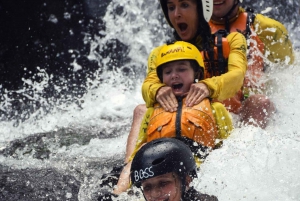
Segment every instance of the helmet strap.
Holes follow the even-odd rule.
[[[229,10],[227,14],[226,14],[222,17],[220,18],[225,18],[225,28],[228,33],[230,32],[230,28],[229,17],[236,8],[240,3],[240,2],[241,1],[237,0],[236,4],[235,2],[234,4],[230,10]]]
[[[180,176],[181,180],[181,197],[184,201],[185,196],[186,198],[187,186],[187,178],[186,180],[187,175],[183,175],[185,176]]]

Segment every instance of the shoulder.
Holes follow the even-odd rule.
[[[192,188],[188,190],[186,194],[188,195],[186,196],[185,197],[184,201],[218,201],[217,197],[212,195],[204,194],[201,193],[197,191],[193,188]]]
[[[153,48],[150,54],[150,55],[154,54],[158,54],[159,52],[165,44],[163,44],[163,45],[155,47],[156,48]]]
[[[150,60],[151,58],[152,57],[156,57],[159,53],[161,49],[163,46],[163,45],[156,47],[153,49],[152,50],[150,53],[149,58]]]
[[[272,31],[272,28],[274,32],[281,30],[281,31],[286,32],[286,30],[285,26],[281,23],[280,22],[268,17],[261,14],[256,14],[256,16],[254,22],[254,28],[256,29]]]
[[[238,32],[232,32],[228,34],[226,38],[227,38],[228,42],[235,40],[241,41],[244,42],[246,41],[246,39],[244,35]]]
[[[258,22],[266,25],[271,25],[275,23],[275,24],[279,23],[282,24],[274,19],[268,17],[262,14],[256,14],[255,17],[256,16],[255,18],[255,22],[258,23]]]
[[[164,45],[163,45],[156,47],[153,49],[152,50],[150,54],[149,53],[148,62],[148,66],[152,66],[154,65],[155,67],[156,60],[161,49]]]
[[[201,201],[218,201],[217,197],[212,195],[204,194],[200,194],[194,197],[196,198],[193,200],[198,201],[198,200]]]
[[[229,46],[231,50],[233,49],[237,49],[241,50],[246,53],[247,48],[247,44],[246,39],[244,35],[238,32],[232,32],[225,38],[227,38],[229,45]]]

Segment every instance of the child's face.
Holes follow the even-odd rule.
[[[148,179],[142,182],[142,187],[144,195],[147,201],[180,201],[181,195],[180,185],[181,186],[179,179],[177,175],[173,173],[168,173],[159,176]]]
[[[189,90],[192,83],[194,83],[194,71],[189,61],[187,60],[181,60],[179,61],[175,61],[164,64],[162,72],[163,80],[163,81],[166,85],[171,87],[175,96],[181,96],[187,94]]]

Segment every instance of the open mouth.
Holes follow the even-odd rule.
[[[179,22],[178,27],[180,30],[181,31],[185,31],[187,28],[188,27],[186,23],[180,23]]]
[[[176,84],[172,85],[172,87],[174,90],[178,90],[182,88],[183,86],[183,84]]]
[[[224,1],[217,1],[219,2],[214,2],[214,5],[220,5],[224,3]]]
[[[163,198],[162,201],[169,201],[170,195],[169,197],[169,194],[167,198]]]

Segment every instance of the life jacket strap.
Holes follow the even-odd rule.
[[[218,42],[216,43],[217,51],[217,55],[218,53],[217,57],[219,69],[218,70],[220,74],[220,75],[225,73],[225,71],[227,64],[223,55],[223,47],[222,38],[227,36],[227,32],[224,30],[220,30],[215,34],[217,38],[216,41]]]
[[[252,32],[251,30],[251,26],[253,25],[256,15],[254,14],[254,10],[251,8],[246,8],[247,18],[246,24],[246,28],[245,33],[243,33],[247,40],[249,39]]]
[[[182,97],[177,97],[178,104],[176,116],[176,120],[175,124],[176,128],[175,127],[176,131],[176,137],[181,137],[181,120],[182,110],[183,102]]]

